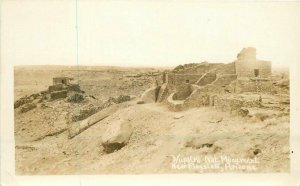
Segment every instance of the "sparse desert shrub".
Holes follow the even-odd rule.
[[[128,101],[130,100],[130,96],[126,95],[121,95],[116,98],[112,97],[111,96],[108,100],[108,102],[112,102],[118,104],[123,102]]]
[[[88,105],[82,107],[71,115],[71,120],[74,122],[82,120],[96,113],[97,111],[98,113],[98,107],[92,104],[88,104]]]
[[[67,98],[68,103],[69,102],[78,103],[84,100],[84,98],[82,94],[74,93],[76,94],[73,94]]]

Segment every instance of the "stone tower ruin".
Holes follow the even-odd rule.
[[[265,61],[256,59],[256,49],[252,47],[248,47],[250,48],[244,48],[237,56],[237,60],[234,62],[235,64],[236,73],[238,77],[267,77],[271,76],[271,62],[269,61]]]

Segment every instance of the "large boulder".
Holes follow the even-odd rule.
[[[158,94],[160,89],[160,86],[156,86],[148,89],[142,94],[141,99],[143,101],[146,103],[152,103],[157,101]]]
[[[127,144],[129,140],[133,130],[132,126],[127,122],[126,122],[123,120],[118,120],[114,122],[113,122],[105,132],[102,137],[102,145],[107,153],[110,153],[120,149]]]

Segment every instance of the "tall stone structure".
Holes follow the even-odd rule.
[[[235,65],[236,73],[238,77],[267,77],[271,76],[271,62],[269,61],[265,61],[256,59],[256,49],[252,47],[248,47],[250,48],[245,48],[241,50],[241,51],[237,56],[237,60],[235,61]]]

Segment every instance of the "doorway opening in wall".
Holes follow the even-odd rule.
[[[259,69],[254,69],[254,73],[255,77],[258,77],[259,75]]]
[[[65,80],[62,80],[62,84],[66,84]]]
[[[189,83],[189,80],[186,80],[186,83]]]

